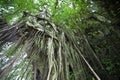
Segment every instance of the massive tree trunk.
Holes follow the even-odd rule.
[[[72,80],[70,79],[77,80],[85,80],[90,76],[89,73],[90,71],[94,77],[99,80],[100,80],[99,76],[97,74],[93,69],[87,60],[84,55],[87,54],[93,56],[92,60],[97,60],[99,65],[99,63],[100,63],[98,59],[91,49],[92,48],[85,48],[89,50],[89,52],[88,53],[84,51],[83,50],[83,45],[89,45],[85,37],[85,35],[83,35],[79,27],[76,29],[67,29],[64,27],[56,26],[56,24],[55,24],[49,20],[46,19],[39,16],[33,16],[29,15],[29,16],[23,18],[27,21],[25,21],[23,20],[16,23],[8,27],[10,27],[11,28],[7,28],[7,26],[3,25],[3,30],[0,35],[4,37],[2,38],[0,38],[1,44],[10,41],[19,44],[14,48],[19,48],[19,45],[25,46],[23,48],[27,54],[27,57],[32,65],[33,69],[33,80]],[[3,36],[3,34],[4,30],[8,32],[5,33],[8,35],[4,36]],[[13,39],[12,36],[16,37],[14,40],[10,40],[11,37]],[[11,30],[15,29],[14,30],[14,31]]]

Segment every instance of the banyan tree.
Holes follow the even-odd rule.
[[[94,23],[99,24],[97,23],[102,23],[106,22],[108,25],[110,21],[104,17],[99,15],[93,12],[98,10],[94,10],[91,8],[93,1],[84,0],[72,0],[74,1],[68,0],[44,0],[34,0],[25,0],[27,1],[12,0],[6,1],[2,0],[0,6],[0,11],[1,16],[0,21],[0,46],[1,50],[0,55],[0,80],[93,80],[98,79],[96,80],[101,80],[101,75],[102,73],[106,73],[99,57],[91,46],[85,34],[84,33],[84,28],[89,25],[89,21],[87,24],[87,21],[94,20]],[[99,31],[100,33],[100,37],[105,35],[105,34]],[[100,71],[102,72],[98,72],[98,69],[102,70]]]

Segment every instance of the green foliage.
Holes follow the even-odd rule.
[[[4,17],[7,21],[8,22],[10,23],[14,21],[13,19],[15,18],[19,18],[22,17],[23,13],[24,12],[28,12],[32,14],[38,13],[37,12],[39,9],[39,3],[38,3],[33,0],[21,0],[23,1],[17,0],[1,0],[0,3],[0,9],[2,16],[3,19]]]

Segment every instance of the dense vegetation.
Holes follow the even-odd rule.
[[[0,80],[119,80],[120,78],[119,74],[120,70],[120,41],[120,18],[119,20],[120,14],[120,1],[100,0],[42,0],[1,0],[0,3]]]

